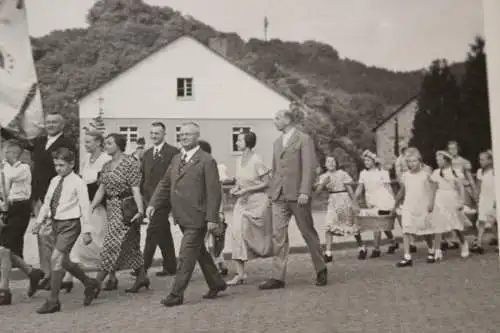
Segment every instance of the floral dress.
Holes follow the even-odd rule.
[[[140,250],[140,225],[135,223],[131,226],[128,226],[123,223],[123,216],[120,197],[127,193],[129,197],[132,193],[131,188],[139,186],[141,178],[140,165],[136,159],[130,156],[125,156],[113,170],[109,162],[104,165],[99,181],[105,187],[106,207],[107,217],[108,221],[105,227],[105,232],[101,256],[101,261],[100,268],[107,272],[130,268],[131,269],[137,269],[143,266],[143,257]]]
[[[337,170],[333,172],[328,172],[320,176],[319,183],[320,185],[325,186],[329,193],[328,206],[327,210],[325,227],[327,231],[337,236],[344,236],[357,234],[359,229],[355,222],[355,212],[350,198],[344,184],[353,182],[353,180],[349,174],[342,170]]]

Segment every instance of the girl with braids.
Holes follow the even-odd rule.
[[[465,204],[463,182],[459,171],[452,169],[452,155],[443,150],[436,152],[436,161],[439,169],[434,170],[431,176],[431,182],[433,185],[434,206],[431,216],[431,222],[435,229],[436,237],[436,245],[441,243],[441,234],[449,232],[453,232],[459,242],[461,250],[461,255],[463,258],[468,257],[469,253],[468,244],[462,232],[466,226],[472,225],[463,211]],[[438,261],[442,259],[442,250],[439,248],[435,248],[435,260]]]

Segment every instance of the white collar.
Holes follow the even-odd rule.
[[[156,145],[153,146],[154,153],[155,152],[156,152],[160,151],[163,147],[165,143],[163,140],[160,144]]]
[[[63,133],[64,132],[61,132],[57,134],[58,135],[52,136],[48,135],[47,137],[47,141],[54,141],[58,139]]]
[[[183,157],[185,158],[186,162],[190,160],[193,156],[199,149],[199,147],[198,145],[194,147],[187,151],[183,148],[181,152]]]

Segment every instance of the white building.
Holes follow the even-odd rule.
[[[152,122],[161,120],[167,127],[167,142],[176,145],[179,125],[186,121],[195,121],[201,126],[201,138],[212,144],[213,154],[218,162],[226,165],[230,176],[234,176],[235,158],[238,154],[234,145],[237,134],[244,128],[249,128],[255,132],[258,139],[256,150],[270,166],[272,155],[272,142],[278,135],[272,120],[276,111],[289,107],[290,101],[286,96],[275,90],[224,57],[228,42],[219,38],[212,39],[210,48],[190,36],[186,35],[178,38],[134,66],[83,97],[79,102],[80,114],[81,138],[85,128],[98,114],[101,107],[107,133],[116,132],[126,134],[128,139],[128,152],[135,150],[135,143],[138,137],[145,137],[148,146],[149,129]]]

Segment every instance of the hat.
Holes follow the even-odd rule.
[[[369,150],[365,150],[362,154],[361,157],[364,158],[368,158],[373,160],[373,162],[378,163],[380,163],[380,161],[377,155]]]

